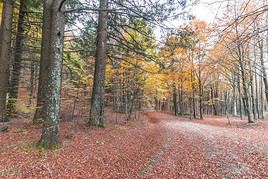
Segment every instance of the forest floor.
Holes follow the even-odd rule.
[[[240,120],[236,118],[231,118],[231,123],[229,126],[227,119],[223,117],[206,116],[204,120],[191,120],[157,112],[151,112],[141,116],[139,120],[131,121],[126,123],[121,121],[110,124],[104,129],[91,129],[86,126],[86,121],[82,120],[65,121],[60,124],[60,134],[62,141],[62,147],[51,151],[41,149],[36,147],[35,144],[39,139],[41,131],[41,126],[34,126],[26,120],[19,119],[15,119],[8,123],[9,128],[9,132],[5,133],[0,133],[0,178],[268,178],[268,121],[260,121],[253,124],[247,124],[246,120]],[[107,119],[114,121],[115,114],[107,114]]]

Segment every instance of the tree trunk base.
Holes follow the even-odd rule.
[[[8,132],[8,127],[7,126],[5,127],[0,127],[0,132],[3,133]]]
[[[61,142],[58,135],[59,127],[57,126],[48,126],[43,128],[41,139],[39,141],[37,145],[38,146],[42,148],[49,149],[56,149],[60,147],[61,146]]]
[[[8,117],[6,116],[1,118],[0,116],[0,122],[9,122],[10,121]]]
[[[92,128],[105,128],[105,123],[103,122],[99,122],[104,120],[102,119],[98,119],[90,118],[89,123],[88,121],[88,126]]]

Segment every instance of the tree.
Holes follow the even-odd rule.
[[[125,23],[127,21],[131,22],[138,19],[152,24],[158,22],[162,22],[170,17],[170,16],[177,17],[174,13],[174,7],[183,6],[185,5],[185,1],[174,2],[166,1],[160,2],[156,1],[154,6],[151,6],[153,1],[147,1],[139,2],[133,4],[132,1],[125,1],[117,0],[110,2],[106,0],[100,0],[99,3],[100,3],[98,11],[99,15],[98,19],[97,40],[95,67],[93,89],[92,97],[91,101],[90,120],[89,122],[91,126],[96,126],[98,127],[103,126],[104,122],[104,90],[105,72],[107,57],[107,40],[111,41],[115,41],[121,44],[121,48],[127,49],[131,51],[136,51],[135,48],[136,46],[132,44],[127,44],[122,34],[122,30],[124,32],[124,27],[132,27]],[[149,11],[146,7],[147,6],[153,7]],[[121,29],[117,30],[119,26]],[[83,9],[87,11],[87,8]]]
[[[52,0],[45,0],[44,3],[43,29],[42,36],[41,67],[40,65],[41,70],[40,75],[43,75],[42,71],[47,74],[45,82],[43,79],[41,80],[43,84],[41,86],[43,91],[42,96],[44,100],[42,106],[43,110],[42,119],[43,124],[42,135],[39,143],[42,147],[47,148],[51,148],[56,147],[60,143],[59,138],[59,121],[60,103],[61,81],[62,57],[63,52],[64,38],[64,15],[63,11],[64,5],[64,1]]]
[[[19,15],[18,19],[17,30],[15,46],[15,52],[14,59],[11,76],[9,91],[9,96],[8,103],[7,107],[9,115],[14,113],[15,111],[15,104],[17,100],[18,96],[19,83],[21,67],[22,56],[23,46],[23,41],[25,30],[25,21],[26,13],[27,7],[26,9],[27,1],[28,0],[20,0]]]
[[[100,127],[104,126],[104,107],[103,109],[104,103],[104,92],[105,75],[107,56],[107,41],[108,29],[107,25],[108,21],[108,12],[107,10],[103,10],[99,12],[98,26],[97,33],[96,55],[95,66],[94,78],[93,89],[91,105],[90,112],[90,126]],[[100,5],[99,9],[108,9],[108,0],[100,0]]]
[[[12,0],[6,0],[5,2],[4,0],[4,5],[2,13],[2,20],[0,32],[0,77],[1,75],[0,82],[0,121],[3,122],[8,121],[7,117],[6,116],[6,110],[7,94],[8,90],[9,70],[10,59],[11,53],[10,55],[11,49],[11,41],[12,31],[11,33],[12,23],[13,11],[14,1]]]

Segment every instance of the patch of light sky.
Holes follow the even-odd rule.
[[[207,24],[211,24],[215,23],[216,17],[220,16],[222,14],[221,10],[222,4],[227,1],[222,0],[220,1],[218,0],[199,0],[198,3],[195,4],[185,9],[185,11],[189,12],[189,13],[197,18],[197,19],[202,20],[207,22]],[[171,28],[177,28],[186,22],[186,21],[179,19],[180,20],[169,21],[165,23],[165,25]],[[159,40],[161,39],[161,30],[160,28],[156,28],[155,31],[156,38]]]
[[[220,14],[219,8],[221,5],[221,3],[214,0],[200,0],[200,2],[198,4],[191,8],[191,13],[199,19],[202,20],[206,21],[208,23],[213,23],[215,19],[216,15],[217,16],[219,12]]]

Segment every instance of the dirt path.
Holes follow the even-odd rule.
[[[265,170],[268,168],[268,142],[264,143],[253,139],[268,137],[263,135],[262,130],[251,126],[243,128],[212,125],[208,123],[198,123],[183,119],[176,118],[170,115],[158,113],[150,113],[149,117],[159,120],[170,134],[169,146],[162,155],[161,159],[158,159],[158,163],[154,164],[154,168],[151,173],[146,175],[150,178],[162,178],[166,177],[177,178],[243,178],[268,178],[268,171]],[[259,133],[255,131],[253,130],[259,130]],[[250,136],[254,134],[254,138]],[[252,134],[248,136],[245,134],[251,134]]]
[[[148,113],[139,120],[123,123],[111,125],[104,129],[90,129],[85,126],[86,121],[80,120],[61,122],[61,137],[63,144],[59,150],[46,151],[34,146],[40,136],[41,128],[22,121],[14,121],[10,125],[10,132],[0,134],[0,178],[113,178],[125,178],[129,179],[152,178],[189,178],[193,179],[200,178],[204,179],[211,178],[268,178],[268,122],[259,122],[253,125],[247,125],[246,121],[231,119],[231,126],[228,126],[226,119],[218,117],[206,117],[204,121],[196,120],[190,121],[189,119],[176,117],[167,114],[155,112]],[[111,120],[114,115],[109,115]]]

